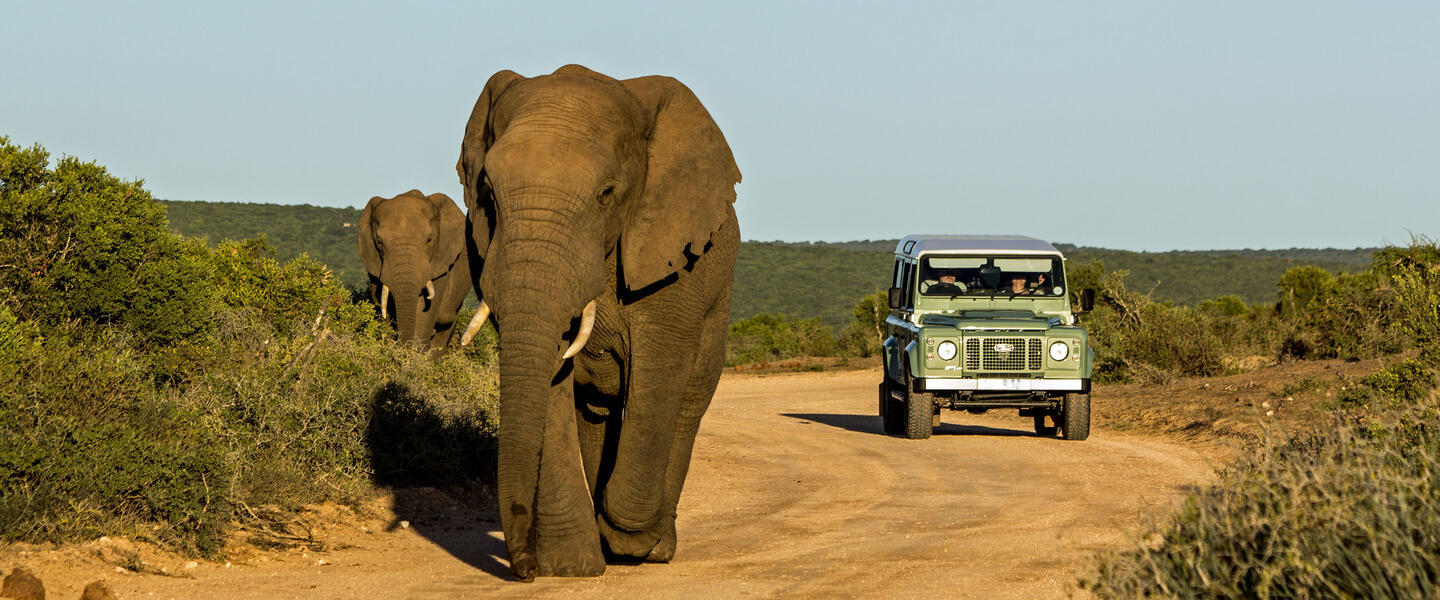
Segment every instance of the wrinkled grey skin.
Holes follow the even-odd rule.
[[[524,78],[510,71],[499,71],[487,82],[468,123],[457,170],[464,186],[479,295],[492,309],[499,333],[500,407],[497,490],[500,515],[513,575],[526,582],[538,576],[596,576],[606,569],[602,546],[614,554],[668,562],[676,550],[675,511],[689,464],[693,440],[722,370],[738,225],[732,206],[740,173],[722,133],[690,90],[672,78],[655,76],[619,81],[571,64],[546,77]],[[577,333],[583,308],[594,299],[598,307],[592,336],[573,360],[562,356]]]
[[[396,326],[399,341],[421,345],[437,352],[445,347],[452,333],[457,312],[473,284],[466,250],[465,215],[445,194],[424,195],[416,189],[391,198],[373,197],[361,216],[358,240],[359,254],[369,274],[371,299],[380,306],[382,286],[389,286],[390,296],[384,311]],[[426,283],[431,283],[435,296],[429,297]]]

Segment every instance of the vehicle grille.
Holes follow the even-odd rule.
[[[1012,371],[1039,370],[1043,367],[1042,340],[1037,338],[997,337],[965,339],[965,348],[963,370],[968,371]],[[1008,352],[999,352],[995,347],[1008,344],[1012,349]]]

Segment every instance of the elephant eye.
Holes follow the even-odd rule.
[[[608,185],[597,194],[597,200],[606,205],[613,197],[616,185]]]

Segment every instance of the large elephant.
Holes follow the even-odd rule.
[[[616,555],[668,562],[676,550],[675,515],[699,422],[708,406],[722,370],[734,262],[740,239],[733,203],[740,174],[724,136],[691,90],[673,78],[654,76],[619,81],[572,64],[545,76],[526,78],[507,70],[490,77],[468,120],[457,170],[464,187],[482,306],[467,331],[467,339],[492,310],[499,334],[500,415],[497,488],[499,510],[513,575],[526,582],[540,576],[595,576],[606,569],[602,547]]]
[[[434,351],[444,348],[452,334],[457,312],[472,286],[467,248],[465,215],[448,196],[441,194],[424,195],[416,189],[391,198],[372,197],[364,210],[359,225],[358,252],[369,274],[371,296],[385,318],[394,318],[400,341],[424,345]]]

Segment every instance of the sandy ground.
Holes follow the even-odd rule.
[[[442,501],[415,504],[433,508],[411,513],[406,526],[337,521],[317,534],[331,549],[298,548],[235,559],[234,564],[171,565],[169,575],[123,572],[79,549],[0,553],[0,570],[24,564],[46,581],[50,598],[78,598],[85,583],[104,577],[120,599],[177,598],[450,598],[901,597],[1048,598],[1071,594],[1095,551],[1130,544],[1139,526],[1172,512],[1182,494],[1211,480],[1216,465],[1190,445],[1106,428],[1100,419],[1087,442],[1036,438],[1029,419],[1010,413],[944,413],[945,423],[930,440],[915,441],[883,436],[875,413],[878,370],[725,376],[703,424],[679,517],[680,548],[670,564],[611,565],[603,578],[543,579],[528,585],[508,579],[504,547],[493,515]]]

